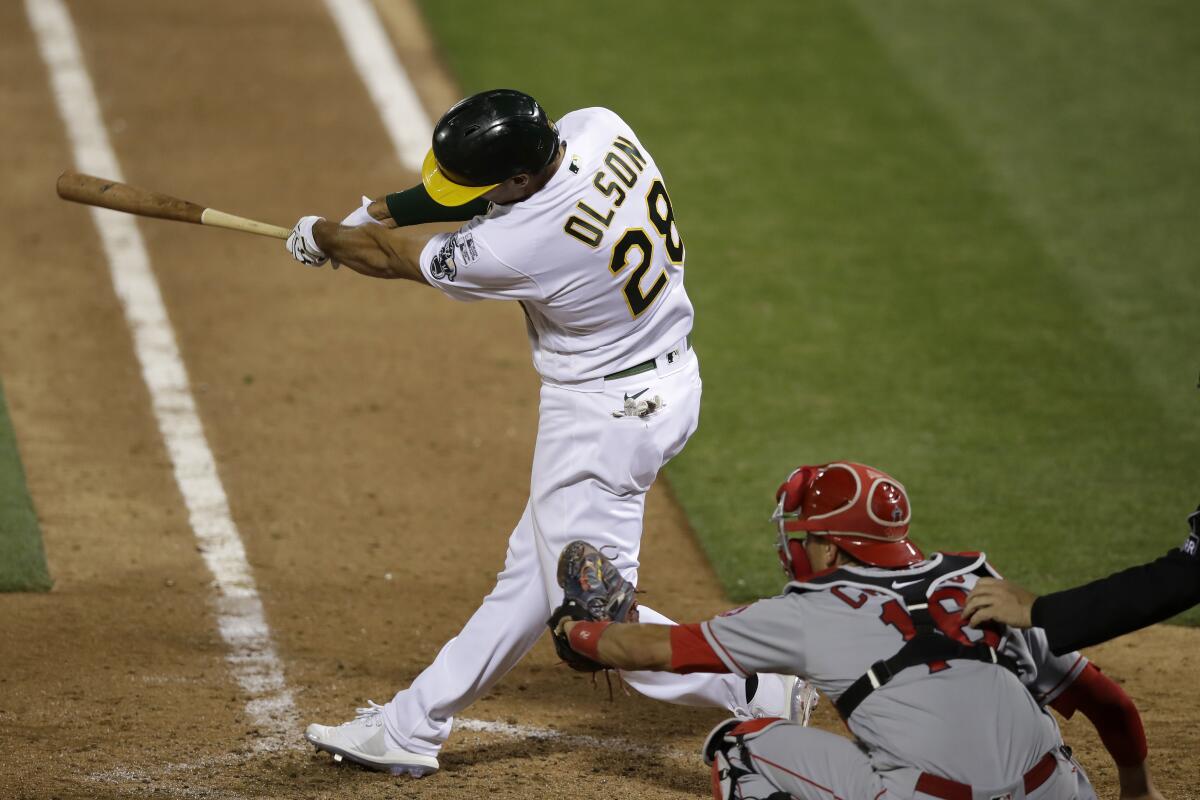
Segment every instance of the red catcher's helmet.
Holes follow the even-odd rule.
[[[907,567],[924,559],[923,554],[907,537],[911,513],[908,496],[903,485],[886,473],[872,467],[852,462],[835,462],[816,466],[802,466],[791,473],[776,492],[777,506],[772,519],[779,524],[779,554],[787,575],[794,580],[803,580],[811,574],[811,567],[802,545],[803,540],[791,538],[788,534],[800,531],[816,533],[826,537],[839,548],[865,564],[886,568]]]

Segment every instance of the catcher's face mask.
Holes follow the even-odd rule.
[[[802,466],[791,473],[776,492],[777,505],[771,519],[778,529],[777,551],[786,576],[792,581],[803,581],[812,574],[813,569],[804,546],[804,539],[790,537],[789,521],[800,519],[803,501],[809,485],[816,475],[819,467]]]

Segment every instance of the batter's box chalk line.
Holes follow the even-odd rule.
[[[197,785],[197,773],[207,773],[214,769],[244,766],[260,759],[290,751],[310,750],[310,746],[298,735],[284,739],[273,735],[255,743],[249,752],[208,756],[192,762],[169,763],[156,768],[119,768],[89,773],[86,778],[91,782],[119,786],[129,793],[164,795],[186,798],[210,798],[217,797],[241,800],[241,795]],[[591,735],[565,733],[556,729],[486,720],[460,718],[455,720],[455,730],[472,732],[514,741],[548,741],[574,749],[601,750],[646,757],[675,759],[687,762],[698,761],[698,753],[674,748],[654,747],[623,738],[605,738]]]

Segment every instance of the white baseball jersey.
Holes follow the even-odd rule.
[[[419,264],[428,282],[457,300],[518,299],[525,310],[535,368],[545,379],[566,384],[597,379],[662,355],[691,332],[693,309],[683,285],[684,249],[661,171],[626,123],[613,112],[603,108],[590,108],[567,113],[557,125],[567,151],[559,169],[545,186],[528,199],[506,206],[493,206],[486,216],[476,217],[454,233],[435,235],[423,250]]]
[[[872,766],[879,772],[910,767],[976,786],[994,786],[1024,774],[1038,759],[1062,743],[1055,721],[1041,709],[1069,686],[1088,663],[1078,652],[1054,657],[1041,630],[989,632],[996,649],[1016,660],[1021,678],[997,665],[958,659],[931,668],[923,665],[902,670],[889,682],[866,697],[849,718],[848,727],[866,746]],[[822,583],[790,584],[786,593],[701,624],[707,642],[726,666],[734,673],[785,672],[806,678],[835,701],[876,662],[893,656],[915,632],[910,611],[927,606],[939,630],[965,642],[980,641],[986,633],[963,625],[960,614],[967,593],[987,567],[984,556],[967,557],[939,554],[905,570],[846,567]]]

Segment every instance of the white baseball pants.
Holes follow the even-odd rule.
[[[421,755],[435,755],[451,731],[453,718],[504,676],[535,644],[563,593],[556,580],[557,558],[565,544],[580,538],[603,550],[627,579],[636,584],[645,497],[662,466],[681,450],[698,425],[701,387],[698,364],[692,350],[680,347],[670,364],[660,357],[657,369],[617,380],[591,382],[586,391],[543,383],[540,394],[540,414],[528,504],[509,540],[506,561],[496,585],[456,637],[447,643],[429,667],[384,707],[384,719],[390,743]],[[745,703],[743,680],[732,675],[622,673],[628,684],[647,696],[676,703],[732,708]],[[666,406],[645,418],[613,416],[624,408],[626,394],[645,401],[659,395]],[[668,618],[640,605],[641,622],[669,624]]]

